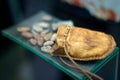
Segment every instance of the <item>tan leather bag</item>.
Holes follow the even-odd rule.
[[[93,60],[97,60],[102,59],[109,55],[113,51],[116,46],[116,44],[114,38],[110,35],[105,33],[92,30],[78,27],[70,27],[65,25],[61,25],[58,30],[57,33],[56,43],[51,50],[51,54],[54,55],[66,57],[66,55],[64,49],[64,44],[66,44],[66,49],[69,54],[70,55],[72,59],[77,60],[86,61]]]

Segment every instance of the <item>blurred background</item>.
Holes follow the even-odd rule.
[[[94,16],[92,16],[88,10],[82,7],[74,6],[65,2],[62,1],[64,0],[0,0],[0,31],[6,28],[8,28],[19,23],[24,20],[32,16],[41,11],[45,11],[50,14],[60,19],[65,20],[73,20],[76,26],[83,26],[90,29],[101,31],[108,33],[114,36],[115,39],[118,47],[120,47],[120,21],[118,21],[116,22],[110,19],[111,20],[105,20],[97,18]],[[0,35],[0,76],[0,80],[67,80],[74,80],[67,75],[42,59],[36,55],[30,52],[24,48],[20,46],[6,38],[2,36],[1,32]],[[120,65],[119,63],[118,67],[118,69]],[[118,76],[120,73],[120,72],[118,72]],[[73,1],[78,1],[76,0],[75,0]],[[73,0],[69,0],[71,1]]]

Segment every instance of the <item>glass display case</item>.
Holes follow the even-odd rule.
[[[34,16],[33,16],[30,18],[14,26],[10,27],[9,28],[2,31],[2,34],[6,37],[20,45],[29,50],[40,57],[53,65],[67,74],[71,77],[76,80],[85,80],[86,78],[83,74],[78,71],[67,66],[63,64],[59,58],[54,56],[52,56],[48,53],[42,52],[39,47],[40,46],[34,46],[29,43],[28,40],[23,37],[17,32],[17,28],[20,27],[25,26],[29,26],[31,27],[33,23],[35,23],[41,21],[41,17],[45,15],[49,15],[50,14],[46,14],[48,13],[41,11],[43,12],[40,12]],[[109,80],[117,80],[117,76],[118,64],[118,55],[117,57],[119,50],[119,49],[117,46],[112,53],[107,57],[105,59],[96,61],[80,62],[81,61],[77,62],[83,69],[84,69],[91,72],[96,73],[104,78],[104,76],[109,76]],[[54,17],[53,18],[53,22],[56,22],[63,21],[51,15],[50,16]],[[71,62],[67,59],[65,59],[65,61],[70,63]],[[105,72],[110,72],[110,74],[109,75]],[[113,66],[110,66],[111,65]]]

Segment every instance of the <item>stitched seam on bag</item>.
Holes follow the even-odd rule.
[[[63,47],[66,47],[64,45],[68,36],[69,33],[72,27],[73,26],[67,26],[66,33],[65,31],[63,43]]]

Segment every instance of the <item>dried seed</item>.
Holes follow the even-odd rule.
[[[42,32],[40,34],[41,37],[45,37],[46,35],[46,33]]]
[[[51,39],[52,35],[51,31],[50,33],[46,34],[44,37],[45,40],[47,41]]]
[[[51,38],[50,40],[54,42],[56,39],[57,34],[55,33],[54,33]]]
[[[40,34],[33,34],[33,37],[37,40],[41,37]]]
[[[40,37],[37,42],[38,45],[41,46],[42,46],[44,42],[44,38]]]
[[[29,40],[32,45],[36,45],[37,44],[37,40],[35,39],[31,39]]]
[[[41,47],[41,51],[45,52],[49,52],[46,47],[42,46],[44,47]]]
[[[41,46],[41,51],[49,53],[51,48],[51,46],[43,46],[42,48]]]
[[[45,22],[40,22],[39,25],[43,28],[48,28],[49,27],[49,23]]]
[[[52,46],[45,46],[50,52],[51,47]]]
[[[26,32],[30,31],[30,28],[28,27],[18,27],[17,30],[19,32]]]
[[[45,16],[44,17],[43,15],[42,20],[47,21],[51,21],[53,18],[51,16],[47,15]]]
[[[30,38],[34,36],[33,35],[31,32],[22,32],[21,35],[26,38]]]
[[[56,23],[52,23],[52,30],[55,31],[58,29],[58,24]]]
[[[32,28],[34,31],[38,32],[42,32],[43,30],[43,28],[37,24],[34,24]]]
[[[54,44],[54,42],[52,41],[46,41],[43,45],[45,46],[49,46]]]

